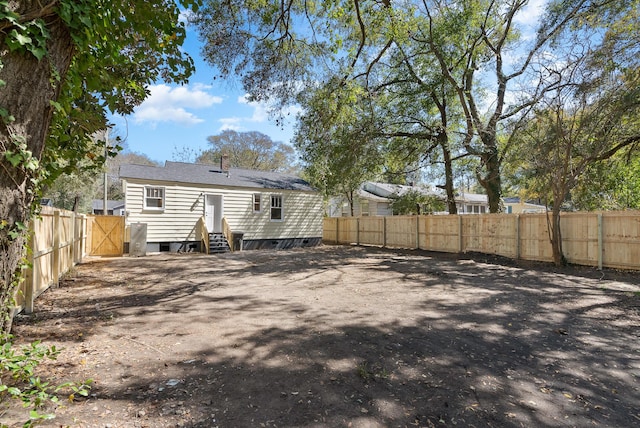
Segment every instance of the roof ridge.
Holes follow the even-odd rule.
[[[266,171],[237,168],[230,168],[229,174],[206,174],[207,170],[214,173],[224,172],[214,164],[201,164],[169,161],[165,161],[164,166],[155,166],[151,168],[138,168],[143,165],[133,165],[129,167],[121,168],[120,173],[121,177],[143,180],[163,181],[197,185],[207,185],[233,187],[258,188],[280,190],[316,191],[306,180],[297,175],[273,171]]]

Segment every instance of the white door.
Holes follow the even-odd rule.
[[[205,195],[205,218],[207,229],[210,233],[222,233],[223,199],[222,195]]]

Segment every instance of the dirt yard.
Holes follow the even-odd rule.
[[[17,317],[13,332],[23,344],[36,339],[64,348],[57,361],[42,366],[41,375],[55,381],[94,379],[90,397],[71,403],[63,399],[56,411],[57,417],[44,426],[103,427],[530,427],[551,426],[584,427],[627,427],[640,425],[640,275],[587,268],[556,269],[544,264],[516,264],[485,256],[475,257],[357,247],[322,246],[317,248],[280,251],[254,251],[213,256],[162,254],[139,258],[89,259],[57,288],[45,293],[36,300],[36,314]],[[14,408],[1,417],[9,424],[16,422]]]

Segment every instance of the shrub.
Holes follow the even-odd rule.
[[[54,418],[53,414],[40,412],[46,403],[57,403],[60,395],[66,395],[71,402],[78,396],[87,396],[92,382],[90,379],[81,383],[70,382],[59,385],[53,385],[36,376],[36,368],[46,359],[55,360],[61,351],[54,346],[44,346],[38,341],[17,348],[12,342],[12,336],[7,336],[0,345],[0,404],[10,399],[20,400],[25,408],[30,408],[29,420],[24,423],[22,427],[31,427],[39,421]],[[4,424],[0,422],[0,428],[6,428]]]

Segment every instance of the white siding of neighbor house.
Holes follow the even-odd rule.
[[[393,214],[388,202],[382,202],[373,200],[369,200],[369,216],[390,216]],[[354,216],[362,216],[361,207],[361,203],[362,199],[358,199],[354,201]]]
[[[327,210],[328,217],[352,216],[348,201],[344,198],[339,197],[335,197],[330,200]],[[393,214],[389,203],[373,200],[369,200],[369,213],[364,215],[375,216],[389,216]],[[361,205],[362,198],[356,198],[354,204],[353,215],[357,217],[362,216]]]
[[[383,202],[385,203],[379,202],[370,202],[372,211],[375,206],[375,214],[373,214],[373,210],[371,216],[372,215],[383,216],[389,216],[393,215],[393,212],[391,208],[389,203]]]
[[[147,242],[176,242],[196,240],[195,227],[198,219],[204,215],[204,194],[223,195],[223,214],[232,231],[243,231],[245,240],[258,239],[272,239],[318,237],[322,237],[323,204],[321,195],[315,192],[309,192],[285,190],[210,187],[204,186],[187,186],[177,183],[158,182],[129,179],[125,181],[126,213],[126,224],[139,222],[147,224]],[[144,186],[156,186],[165,188],[165,209],[160,212],[144,209]],[[271,194],[282,195],[284,221],[270,221],[270,198]],[[258,214],[253,211],[253,193],[261,193],[261,210]]]
[[[511,209],[510,213],[516,214],[529,213],[542,213],[546,212],[546,208],[544,206],[521,202],[517,203],[505,203],[505,212],[510,206]]]

